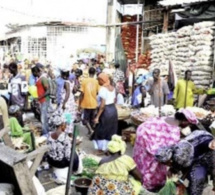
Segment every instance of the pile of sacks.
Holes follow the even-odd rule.
[[[171,33],[154,35],[150,37],[151,53],[152,62],[151,69],[158,68],[163,72],[168,72],[170,61],[173,66],[175,71],[178,78],[184,77],[184,70],[191,69],[193,73],[193,79],[197,87],[205,88],[211,84],[213,68],[213,64],[214,36],[214,32],[213,28],[215,24],[214,22],[200,22],[202,23],[197,23],[193,26],[187,26],[180,29],[176,32]]]
[[[214,30],[211,28],[213,27],[215,23],[213,22],[201,22],[203,23],[199,23],[195,24],[192,32],[191,38],[193,41],[193,45],[190,49],[195,54],[191,57],[190,61],[192,62],[192,66],[191,70],[193,71],[193,79],[197,87],[205,87],[210,85],[211,83],[212,74],[213,70],[213,63],[214,39]]]

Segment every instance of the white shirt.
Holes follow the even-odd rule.
[[[116,95],[116,93],[115,88],[113,91],[109,91],[106,87],[101,87],[99,91],[99,97],[105,100],[105,105],[109,105],[115,103]]]
[[[123,95],[119,93],[117,96],[117,105],[123,105],[124,104],[124,100]]]

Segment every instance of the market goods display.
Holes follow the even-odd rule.
[[[187,109],[191,111],[195,114],[197,118],[201,120],[202,119],[206,118],[210,113],[211,115],[211,112],[206,110],[202,108],[196,107],[187,107]]]
[[[131,113],[131,118],[132,122],[136,125],[140,125],[141,124],[150,118],[154,117],[158,117],[159,115],[159,108],[156,108],[152,105],[145,108],[141,108],[140,110],[137,110]],[[162,107],[161,108],[161,116],[170,116],[174,115],[176,111],[172,105],[166,105]]]
[[[137,30],[135,25],[124,25],[123,27],[122,25],[122,30],[121,35],[123,46],[127,59],[134,61],[135,61],[136,51],[136,38]],[[123,16],[122,22],[136,22],[137,20],[137,16]],[[139,42],[138,49],[138,54],[140,54],[141,42],[141,38],[142,30],[140,25],[139,28],[139,37],[138,44]]]
[[[129,118],[130,117],[131,109],[129,107],[116,105],[118,117],[118,120],[124,120]]]
[[[138,59],[138,61],[137,68],[141,68],[148,69],[151,63],[151,55],[150,51],[148,51],[144,54],[141,54]]]
[[[213,55],[214,35],[215,35],[213,27],[215,26],[215,22],[202,22],[194,24],[193,26],[187,26],[180,29],[176,32],[171,33],[154,35],[150,37],[151,53],[151,69],[160,68],[162,72],[168,72],[170,61],[173,66],[175,71],[178,78],[184,77],[184,71],[188,69],[192,70],[192,74],[194,82],[198,88],[203,88],[207,87],[211,84],[213,67]]]
[[[91,155],[92,156],[86,156],[86,157],[82,159],[83,167],[82,177],[83,176],[84,176],[92,179],[95,175],[95,173],[99,165],[99,163],[100,159],[97,158]]]

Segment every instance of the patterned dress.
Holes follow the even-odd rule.
[[[134,153],[134,159],[137,165],[137,167],[140,171],[142,175],[143,186],[150,190],[156,189],[161,187],[165,184],[167,172],[167,167],[155,160],[155,154],[159,148],[165,146],[169,146],[177,143],[180,139],[180,131],[177,126],[173,126],[167,123],[164,118],[152,118],[144,123],[138,127],[136,135],[136,140],[133,153]]]
[[[93,180],[92,184],[88,191],[88,195],[136,195],[135,190],[132,184],[133,184],[129,178],[129,172],[134,169],[136,165],[132,158],[126,155],[124,155],[112,161],[100,165],[96,172],[97,176],[94,177]]]
[[[66,91],[63,87],[62,90],[62,95],[60,107],[62,113],[66,119],[67,123],[67,126],[65,132],[68,133],[73,133],[74,124],[73,124],[75,120],[76,116],[76,106],[73,93],[74,83],[69,82],[71,81],[66,81],[64,82],[68,82],[70,86],[70,95],[68,101],[67,100],[65,107],[67,108],[64,110],[62,110],[63,103],[66,96]]]

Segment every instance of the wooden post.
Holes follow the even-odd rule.
[[[163,28],[163,32],[166,33],[168,32],[169,21],[169,17],[170,11],[169,9],[165,9],[164,12]]]
[[[111,57],[111,43],[112,29],[111,31],[112,27],[107,26],[106,29],[106,60],[108,61],[112,60],[110,59]],[[109,24],[113,23],[112,22],[113,14],[113,8],[114,0],[108,0],[107,3],[107,19],[106,23]]]
[[[135,55],[136,64],[138,61],[139,47],[139,24],[137,24],[136,27],[136,53],[135,51],[136,57]],[[140,2],[140,0],[137,0],[137,10],[138,10]],[[139,14],[138,12],[137,18],[137,22],[139,22]]]

